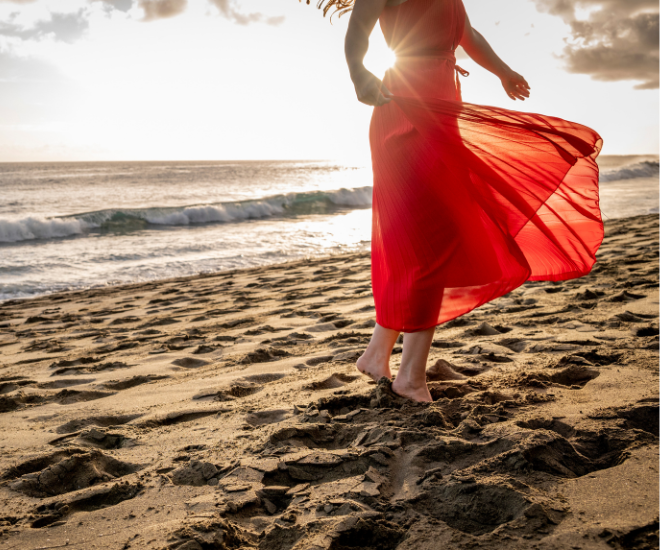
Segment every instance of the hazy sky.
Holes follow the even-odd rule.
[[[0,161],[213,159],[348,159],[368,163],[368,126],[372,108],[357,103],[343,57],[343,42],[348,16],[329,22],[314,5],[285,0],[0,0]],[[465,58],[458,63],[473,74],[462,82],[465,101],[554,115],[591,126],[605,138],[604,154],[658,153],[658,5],[656,0],[464,0],[473,26],[485,35],[499,55],[532,84],[532,98],[523,104],[507,98],[497,79]],[[367,64],[380,77],[393,58],[376,27]]]

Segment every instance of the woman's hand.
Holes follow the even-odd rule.
[[[391,101],[391,94],[382,81],[365,68],[361,68],[351,74],[358,100],[365,104],[373,106],[381,106]]]
[[[505,91],[512,100],[518,99],[523,101],[530,96],[530,86],[522,76],[509,68],[496,54],[483,36],[475,29],[471,25],[469,18],[466,13],[464,32],[461,39],[460,44],[471,58],[480,65],[500,78]]]
[[[503,76],[500,77],[503,88],[509,97],[513,100],[518,99],[522,101],[530,97],[530,86],[522,76],[511,69],[507,69]]]

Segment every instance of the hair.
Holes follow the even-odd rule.
[[[319,0],[317,4],[317,8],[323,11],[324,18],[330,10],[335,9],[331,14],[330,19],[335,15],[339,17],[352,10],[355,0]],[[310,5],[310,0],[306,0],[306,4]]]

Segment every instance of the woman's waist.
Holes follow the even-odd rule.
[[[437,92],[443,95],[451,95],[455,89],[455,76],[456,66],[453,51],[450,56],[443,57],[437,56],[405,56],[397,57],[396,63],[385,73],[383,80],[384,84],[390,91],[403,95],[430,95],[435,96]]]
[[[455,50],[445,50],[431,47],[421,48],[399,48],[394,51],[397,63],[410,64],[444,62],[456,63]]]

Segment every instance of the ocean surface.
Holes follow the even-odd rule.
[[[305,257],[368,249],[370,240],[372,176],[370,167],[327,161],[198,161],[178,162],[0,163],[0,300],[34,296],[64,290],[158,279],[275,263]],[[601,206],[605,220],[658,212],[658,156],[601,156]]]

